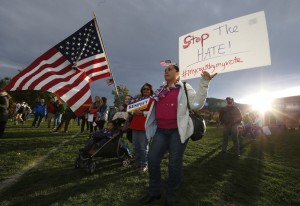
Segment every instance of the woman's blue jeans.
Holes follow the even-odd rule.
[[[145,131],[133,130],[132,131],[132,139],[135,155],[135,162],[137,167],[143,167],[147,166],[147,162],[148,146],[148,139],[147,139]]]
[[[170,152],[169,153],[168,173],[167,190],[166,192],[167,200],[171,201],[175,201],[176,197],[176,192],[180,185],[181,179],[182,167],[183,155],[188,141],[181,143],[180,136],[177,128],[175,129],[164,129],[158,128],[153,138],[148,155],[149,181],[149,193],[152,197],[161,194],[161,162],[163,158],[166,151]]]

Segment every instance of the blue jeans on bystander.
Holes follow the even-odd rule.
[[[147,166],[147,162],[148,146],[148,139],[147,139],[145,131],[133,130],[132,131],[132,141],[134,149],[135,157],[135,162],[136,166],[140,168],[143,167]]]

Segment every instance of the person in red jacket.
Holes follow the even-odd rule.
[[[51,98],[50,102],[48,103],[46,107],[47,111],[47,120],[48,128],[52,127],[51,126],[51,122],[54,117],[55,109],[55,98]]]
[[[147,162],[148,146],[148,140],[146,136],[145,129],[145,124],[146,118],[152,102],[152,98],[150,98],[150,96],[152,96],[154,92],[151,84],[145,83],[142,87],[140,91],[142,96],[144,97],[149,96],[150,101],[147,108],[143,110],[137,110],[133,113],[133,117],[130,126],[131,131],[132,129],[132,139],[133,147],[135,155],[135,164],[137,168],[140,172],[146,172],[148,168]]]

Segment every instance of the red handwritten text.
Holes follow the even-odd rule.
[[[232,59],[230,59],[226,61],[213,64],[209,63],[204,65],[204,66],[196,68],[188,69],[182,71],[181,75],[183,78],[192,76],[196,76],[198,74],[200,75],[203,71],[210,70],[209,73],[214,73],[220,71],[224,71],[228,66],[239,63],[243,63],[243,62],[239,57],[235,57]]]
[[[184,38],[184,43],[183,47],[184,49],[188,48],[191,44],[195,44],[201,42],[201,46],[203,47],[204,43],[205,40],[209,38],[209,34],[207,33],[205,33],[200,36],[201,37],[194,36],[189,35]]]

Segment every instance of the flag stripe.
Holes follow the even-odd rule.
[[[23,89],[35,90],[39,90],[43,85],[41,85],[41,82],[43,82],[51,80],[51,78],[58,78],[55,76],[61,75],[65,75],[67,72],[67,75],[72,75],[70,74],[75,72],[71,71],[70,72],[70,68],[68,68],[69,64],[67,60],[64,60],[64,56],[57,61],[56,60],[55,64],[50,65],[46,65],[46,67],[41,67],[42,69],[40,72],[35,74],[23,87]],[[60,65],[57,64],[60,63]]]
[[[89,93],[90,89],[90,88],[89,84],[85,84],[81,89],[77,91],[78,90],[73,90],[72,92],[72,90],[66,94],[61,97],[65,99],[66,99],[69,104],[73,106],[83,95],[84,97],[84,94]]]
[[[105,62],[105,64],[107,64],[106,62],[106,58],[101,55],[96,55],[92,57],[94,57],[94,58],[88,61],[82,61],[78,62],[78,65],[77,66],[81,69],[88,69],[86,70],[87,72],[90,65],[91,67],[91,65]],[[102,65],[104,65],[103,63]]]
[[[78,71],[72,70],[72,68],[70,65],[66,65],[66,67],[61,70],[62,71],[55,73],[51,73],[49,76],[49,73],[47,73],[42,76],[35,82],[33,82],[34,90],[47,90],[60,82],[64,82],[69,81],[72,77],[78,73],[80,72]]]
[[[73,79],[80,74],[80,71],[76,70],[75,73],[70,65],[67,67],[70,71],[64,75],[60,76],[54,76],[56,77],[51,76],[51,77],[46,79],[42,82],[41,82],[39,86],[43,86],[41,88],[41,90],[46,90],[52,92],[50,91],[54,90],[56,89],[51,89],[53,90],[49,89],[59,85],[60,85],[64,86],[62,85],[66,84],[71,81],[71,82],[75,80]],[[66,75],[70,74],[69,75],[69,76]]]
[[[71,105],[70,106],[72,110],[73,111],[77,114],[82,114],[85,110],[89,108],[92,103],[92,101],[90,97],[91,97],[91,95],[90,91],[86,93],[79,99],[78,100],[75,104]],[[67,104],[69,105],[68,101]],[[82,103],[83,102],[85,103]]]
[[[51,64],[46,64],[42,65],[33,73],[25,78],[19,86],[19,89],[26,90],[33,81],[40,76],[40,74],[44,72],[44,71],[49,72],[46,69],[50,67],[55,68],[62,64],[65,60],[65,58],[64,57],[60,57],[59,59]]]
[[[89,85],[89,78],[84,75],[86,74],[82,73],[72,84],[64,86],[56,92],[60,92],[61,94],[59,95],[67,99],[71,97],[80,91],[85,85]]]
[[[60,53],[57,53],[57,51],[55,48],[50,50],[41,56],[46,58],[45,59],[38,63],[37,61],[34,61],[31,65],[21,72],[15,77],[13,79],[9,84],[13,84],[14,86],[10,89],[12,90],[16,90],[19,86],[25,79],[26,78],[31,75],[37,70],[38,70],[40,66],[37,65],[50,64],[52,64],[57,59],[62,56],[61,55]],[[50,57],[52,58],[48,58],[49,53],[50,55],[54,55]],[[38,59],[40,59],[39,57]],[[20,87],[19,89],[21,89]],[[36,65],[38,66],[35,66]]]
[[[69,90],[73,87],[71,86],[76,86],[80,80],[84,80],[86,76],[85,73],[81,73],[79,72],[68,81],[66,82],[61,82],[48,89],[48,91],[59,94],[59,96],[61,96],[65,94]]]

